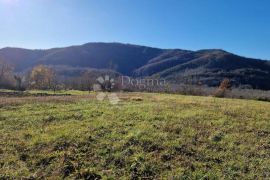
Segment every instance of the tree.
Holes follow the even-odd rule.
[[[16,90],[23,91],[21,90],[25,90],[25,89],[22,84],[23,82],[22,81],[22,77],[18,75],[14,75],[14,78],[16,82]]]
[[[0,86],[3,88],[13,88],[14,84],[13,71],[13,67],[5,61],[4,60],[0,60]]]
[[[90,71],[86,71],[81,74],[81,78],[82,90],[88,90],[90,94],[91,89],[92,91],[93,85],[95,82],[95,78],[93,80],[93,77],[95,77],[94,74]]]
[[[219,97],[225,97],[226,91],[230,88],[231,84],[230,86],[230,80],[227,78],[225,78],[220,84],[218,88],[215,92],[214,96]]]
[[[7,63],[3,60],[0,60],[0,81],[2,81],[6,75],[11,74],[9,73],[13,71],[13,70],[12,66]]]
[[[31,88],[42,89],[51,89],[56,90],[56,89],[57,84],[56,75],[55,71],[51,68],[47,67],[43,65],[39,65],[35,67],[34,67],[31,72],[30,75],[30,86]]]

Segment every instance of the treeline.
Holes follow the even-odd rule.
[[[103,77],[108,74],[111,78],[116,78],[117,74],[109,71],[94,71],[86,70],[82,71],[79,75],[73,76],[68,76],[64,74],[62,75],[57,73],[53,67],[42,65],[38,65],[34,67],[26,72],[22,73],[16,73],[13,66],[5,62],[0,60],[0,89],[10,89],[14,90],[23,91],[28,89],[51,90],[67,90],[71,89],[89,91],[93,90],[93,85],[98,82],[96,80],[99,76]],[[114,82],[114,89],[118,88],[118,82]]]
[[[192,78],[184,79],[182,84],[172,84],[168,82],[156,83],[148,83],[148,85],[144,84],[136,79],[128,78],[128,82],[124,82],[124,78],[115,72],[107,70],[106,71],[96,70],[84,70],[79,74],[75,76],[73,75],[69,76],[66,74],[56,73],[55,69],[49,66],[42,65],[38,65],[34,67],[26,72],[18,74],[14,72],[14,68],[9,64],[4,61],[0,61],[0,89],[12,89],[22,91],[28,89],[53,90],[68,90],[72,89],[79,90],[89,91],[93,90],[94,85],[98,83],[97,80],[98,78],[108,76],[114,80],[113,84],[107,84],[111,82],[107,80],[105,86],[100,88],[107,90],[116,91],[122,90],[125,91],[134,91],[157,92],[179,93],[183,94],[200,95],[205,95],[204,89],[207,87],[201,83],[200,79],[191,77]],[[213,94],[213,95],[218,97],[222,97],[226,96],[226,92],[231,88],[231,83],[229,79],[222,79],[220,85]]]
[[[11,65],[3,61],[0,61],[0,88],[5,89],[11,89],[16,90],[23,91],[27,89],[56,89],[57,87],[57,79],[55,71],[51,68],[41,65],[35,67],[31,70],[25,73],[15,73],[14,71],[14,67]]]
[[[22,90],[22,79],[21,75],[14,73],[14,67],[2,60],[0,60],[0,88],[11,89],[15,89]]]
[[[107,70],[102,71],[100,70],[85,70],[74,76],[68,76],[55,71],[55,69],[49,66],[42,65],[38,65],[23,73],[16,73],[13,66],[5,62],[0,60],[0,89],[10,89],[20,91],[35,89],[44,90],[51,90],[55,91],[60,90],[77,90],[90,91],[95,90],[94,85],[98,84],[97,78],[108,76],[114,80],[112,84],[108,81],[100,86],[101,90],[108,91],[124,91],[147,92],[170,93],[200,96],[207,96],[224,97],[235,98],[252,99],[270,101],[270,91],[255,90],[248,88],[239,88],[233,87],[233,83],[227,78],[220,80],[220,85],[217,87],[209,87],[201,83],[200,79],[194,78],[190,78],[179,84],[172,84],[167,82],[161,86],[156,84],[152,85],[144,86],[141,84],[132,85],[132,83],[126,83],[123,85],[121,75],[115,72]]]

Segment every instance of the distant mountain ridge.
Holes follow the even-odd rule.
[[[83,69],[87,68],[98,69],[109,69],[125,75],[138,77],[151,76],[160,78],[164,78],[173,83],[181,83],[191,79],[195,82],[199,82],[207,85],[214,86],[218,85],[221,80],[225,78],[230,78],[235,86],[248,86],[254,88],[270,90],[270,62],[262,60],[242,57],[222,50],[216,49],[193,51],[177,49],[163,49],[136,45],[116,43],[87,43],[87,44],[62,48],[56,48],[45,50],[33,50],[18,48],[6,48],[0,49],[0,58],[14,65],[16,71],[20,72],[29,69],[38,64],[43,64],[58,67],[71,67],[66,69],[67,72],[70,68]]]

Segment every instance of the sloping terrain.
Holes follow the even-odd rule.
[[[64,48],[60,48],[47,50],[30,50],[14,48],[5,48],[0,50],[0,59],[4,59],[14,65],[18,71],[28,68],[37,64],[56,65],[62,65],[74,67],[85,67],[101,69],[112,69],[124,74],[131,74],[133,70],[137,69],[147,63],[149,59],[151,59],[157,56],[163,52],[161,49],[132,45],[116,43],[89,43],[81,46],[73,46]]]
[[[252,88],[266,89],[270,89],[270,85],[266,82],[270,82],[270,69],[269,62],[255,59],[245,58],[224,51],[218,50],[205,50],[203,51],[198,51],[189,55],[183,55],[186,57],[181,57],[177,60],[182,62],[168,68],[155,72],[151,74],[157,77],[164,78],[175,83],[184,82],[187,80],[190,80],[196,83],[206,84],[212,86],[216,86],[225,78],[229,78],[234,86],[249,86]],[[148,71],[149,66],[156,67],[154,66],[161,67],[155,63],[146,66],[139,70]],[[188,60],[183,60],[188,56],[193,56]]]
[[[119,104],[114,106],[110,104],[108,100],[100,101],[96,100],[96,95],[81,91],[82,95],[62,97],[58,96],[42,97],[1,97],[0,106],[0,179],[102,179],[230,179],[270,179],[270,147],[269,143],[270,133],[270,103],[248,100],[222,99],[210,97],[199,97],[175,95],[136,93],[117,93],[121,100]],[[74,94],[72,90],[65,93]]]
[[[78,75],[87,68],[100,70],[109,69],[124,75],[140,77],[147,76],[152,76],[166,79],[175,83],[182,83],[188,80],[194,83],[199,83],[214,86],[218,85],[223,78],[230,78],[235,86],[247,86],[252,88],[265,89],[270,90],[270,62],[256,59],[252,59],[238,56],[222,50],[213,49],[209,50],[192,51],[176,49],[161,49],[149,47],[126,44],[114,43],[90,43],[79,46],[74,46],[63,48],[58,48],[46,50],[31,50],[15,48],[8,48],[0,49],[0,58],[7,61],[15,66],[16,71],[25,71],[38,64],[42,64],[49,65],[61,70],[61,74],[71,74]],[[75,71],[78,73],[73,73]]]

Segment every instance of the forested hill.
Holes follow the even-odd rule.
[[[263,89],[270,89],[270,62],[261,60],[242,57],[222,50],[216,49],[193,51],[177,49],[162,49],[150,47],[127,44],[115,43],[87,43],[87,44],[62,48],[56,48],[45,50],[33,50],[18,48],[6,48],[0,49],[0,59],[4,60],[15,67],[15,71],[20,72],[25,71],[39,64],[43,64],[58,68],[63,72],[69,74],[72,68],[81,69],[89,68],[96,69],[108,69],[113,70],[124,75],[135,76],[139,77],[148,76],[161,77],[176,83],[182,82],[183,80],[191,77],[196,79],[207,85],[216,85],[224,78],[230,78],[235,85],[247,85],[254,88]]]

